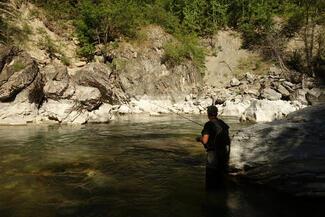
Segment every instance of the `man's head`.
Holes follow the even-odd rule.
[[[214,118],[216,118],[218,114],[218,108],[216,106],[212,105],[207,107],[207,112],[209,119]]]

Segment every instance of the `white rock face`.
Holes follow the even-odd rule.
[[[98,110],[95,110],[89,113],[88,118],[88,123],[106,123],[113,119],[113,117],[111,113],[112,106],[108,104],[104,104],[100,106]]]
[[[222,112],[219,111],[219,114],[223,116],[231,116],[240,117],[246,110],[250,105],[250,102],[248,101],[226,101],[222,107]]]
[[[49,120],[49,122],[53,121],[54,120],[60,122],[60,123],[67,119],[70,114],[74,109],[75,104],[74,103],[73,101],[69,100],[64,100],[56,101],[49,99],[48,101],[44,103],[42,107],[40,108],[39,113],[42,118],[42,120]]]
[[[302,108],[302,106],[298,106],[288,101],[283,101],[279,100],[275,101],[263,100],[253,100],[250,105],[243,114],[241,118],[243,120],[254,122],[269,122],[274,120],[281,119],[288,115],[290,113]]]
[[[132,100],[130,104],[133,105],[132,112],[137,113],[141,112],[150,113],[156,113],[160,114],[165,113],[170,113],[170,109],[172,106],[172,104],[170,100],[152,100],[144,98],[143,98],[139,100]]]
[[[0,103],[0,125],[24,125],[30,123],[34,123],[38,112],[37,108],[35,104],[31,104],[27,102],[18,102],[16,103]]]
[[[30,103],[28,100],[28,90],[23,90],[22,92],[17,95],[15,101],[10,103],[0,103],[0,125],[24,125],[30,123],[34,123],[38,114],[38,110],[36,105],[34,103]]]
[[[62,100],[58,101],[50,100],[45,103],[39,111],[38,123],[49,123],[58,122],[64,124],[79,124],[77,125],[88,123],[106,123],[113,119],[111,112],[112,106],[108,104],[103,104],[96,110],[89,112],[87,110],[83,109],[80,110],[76,109],[76,104],[71,100]]]
[[[120,106],[118,110],[118,113],[121,114],[127,114],[131,113],[131,110],[129,106],[124,104]]]

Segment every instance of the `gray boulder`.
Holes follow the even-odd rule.
[[[97,88],[101,92],[102,102],[115,103],[127,102],[127,97],[122,89],[118,75],[110,69],[107,65],[100,63],[91,63],[88,64],[80,70],[76,72],[74,76],[72,76],[74,82],[79,85]]]
[[[278,84],[276,88],[277,91],[281,94],[282,94],[283,97],[289,97],[290,96],[290,92],[287,90],[288,89],[283,86],[284,85]]]
[[[306,100],[306,95],[308,91],[307,89],[298,89],[294,91],[290,96],[290,100],[293,101],[297,101],[303,104],[307,105],[308,103],[307,98]]]
[[[30,85],[35,79],[39,73],[39,69],[36,62],[31,58],[29,54],[23,52],[17,56],[13,57],[11,62],[4,65],[0,75],[0,101],[2,102],[9,101],[13,101],[17,94]]]
[[[321,104],[319,103],[324,103],[325,101],[325,90],[323,89],[318,88],[314,88],[312,89],[307,91],[306,98],[309,104],[314,105]]]
[[[67,67],[61,64],[55,63],[54,64],[48,65],[41,70],[42,75],[43,74],[45,82],[44,91],[46,98],[53,99],[57,100],[63,98],[67,98],[71,97],[71,93],[66,96],[64,96],[65,91],[68,89],[70,81],[70,77],[67,70]]]
[[[280,100],[282,96],[281,94],[274,90],[270,88],[266,88],[264,89],[263,89],[261,93],[261,97],[264,99],[273,100]]]
[[[0,45],[0,72],[2,71],[5,65],[10,63],[12,61],[13,57],[17,55],[19,53],[19,49],[15,47],[11,47],[3,46]]]
[[[77,85],[75,93],[72,99],[78,102],[80,102],[79,103],[80,108],[87,109],[85,110],[91,111],[98,107],[102,104],[101,99],[101,95],[100,91],[96,88]]]
[[[325,145],[325,104],[313,107],[309,107],[299,111],[290,114],[286,119],[262,124],[257,124],[239,131],[232,139],[230,162],[231,172],[235,175],[246,179],[255,183],[268,185],[276,189],[290,193],[299,196],[325,196]]]

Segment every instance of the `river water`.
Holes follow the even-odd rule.
[[[201,131],[200,127],[174,116],[154,117],[148,119],[126,118],[109,124],[76,126],[30,126],[0,127],[0,217],[186,217],[222,216],[231,217],[242,217],[283,216],[288,217],[325,216],[319,201],[292,198],[263,188],[241,183],[233,183],[229,182],[226,188],[213,192],[206,192],[204,186],[204,170],[205,154],[200,144],[194,141],[195,136]],[[232,133],[244,126],[230,119],[225,120],[230,124]],[[204,123],[205,117],[195,115],[194,119]]]

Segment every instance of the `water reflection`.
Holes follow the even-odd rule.
[[[311,206],[315,210],[320,209],[317,203],[301,203],[290,198],[280,200],[281,196],[265,190],[247,186],[228,183],[226,187],[218,190],[206,192],[204,188],[204,172],[205,154],[200,144],[194,142],[195,135],[200,132],[200,128],[176,117],[165,117],[136,122],[129,120],[125,120],[105,125],[69,126],[58,126],[0,127],[0,217],[75,217],[123,217],[170,216],[174,217],[225,216],[304,216],[306,209]],[[229,119],[234,132],[240,126]],[[193,117],[199,121],[203,122],[205,117]],[[291,211],[286,212],[283,204]],[[318,216],[313,213],[307,216]]]

